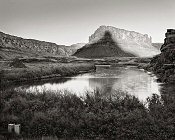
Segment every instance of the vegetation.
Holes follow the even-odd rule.
[[[8,82],[24,81],[35,80],[39,80],[49,78],[65,76],[70,76],[78,74],[85,72],[88,72],[95,69],[95,67],[93,64],[85,63],[57,63],[43,62],[37,63],[25,63],[26,67],[27,68],[20,68],[8,67],[3,69],[2,66],[0,70],[1,82],[1,86],[4,82],[5,84]]]
[[[94,91],[94,93],[87,92],[86,97],[82,98],[70,93],[66,91],[63,93],[50,93],[46,92],[34,94],[23,91],[18,91],[12,90],[10,91],[0,91],[0,129],[1,135],[8,136],[7,129],[8,123],[20,123],[22,127],[21,137],[55,136],[61,138],[71,138],[94,139],[131,139],[138,140],[136,139],[155,140],[173,140],[175,136],[175,101],[174,103],[175,96],[164,94],[160,97],[154,94],[152,97],[148,98],[146,105],[133,96],[125,95],[118,92],[105,98],[99,91]]]

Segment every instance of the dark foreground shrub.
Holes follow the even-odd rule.
[[[105,139],[152,139],[158,140],[163,139],[173,139],[175,136],[175,104],[173,100],[171,100],[172,96],[167,96],[161,99],[158,95],[154,95],[150,98],[148,98],[147,106],[146,107],[135,97],[127,95],[120,96],[119,92],[106,98],[101,95],[99,91],[95,91],[94,93],[88,93],[85,98],[81,98],[66,91],[62,94],[58,93],[49,93],[37,94],[27,93],[24,91],[7,91],[5,92],[1,92],[0,102],[1,106],[0,112],[2,117],[0,119],[1,129],[6,130],[8,123],[21,123],[21,135],[24,137],[55,136],[59,138],[72,138]],[[168,105],[163,99],[171,101]]]

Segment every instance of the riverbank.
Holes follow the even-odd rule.
[[[130,139],[148,139],[146,140],[174,139],[175,131],[174,121],[175,117],[174,109],[175,107],[174,96],[170,96],[167,94],[162,94],[162,97],[154,94],[152,97],[148,98],[146,105],[139,101],[136,97],[122,94],[121,91],[116,91],[116,93],[105,98],[99,91],[87,92],[86,98],[80,98],[73,94],[66,91],[58,92],[46,92],[36,94],[13,90],[11,91],[1,91],[0,94],[0,130],[2,137],[7,137],[30,138],[34,140],[37,138],[44,136],[55,136],[59,139]],[[21,124],[21,130],[20,135],[16,136],[9,133],[7,127],[9,123]]]
[[[4,60],[0,61],[0,67],[1,85],[18,82],[37,81],[47,79],[63,77],[70,76],[74,76],[79,74],[91,72],[95,70],[95,65],[109,65],[116,66],[120,67],[129,65],[130,66],[139,66],[140,63],[148,63],[150,60],[150,58],[141,58],[131,57],[121,58],[115,57],[100,59],[84,59],[72,57],[54,57],[38,58],[32,57],[34,58],[22,58],[10,60]]]
[[[82,73],[91,72],[95,70],[95,66],[92,62],[92,64],[88,63],[70,63],[44,62],[46,61],[40,62],[34,62],[26,63],[18,62],[18,66],[19,66],[19,63],[25,66],[20,67],[18,67],[11,66],[12,62],[9,63],[8,61],[2,64],[1,65],[0,75],[1,77],[1,85],[9,83],[20,82],[39,80],[62,77],[71,76],[77,75]]]

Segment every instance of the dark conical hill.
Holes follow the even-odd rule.
[[[83,58],[95,58],[112,57],[132,57],[136,56],[132,54],[127,52],[123,51],[119,46],[112,38],[112,36],[110,32],[106,31],[103,37],[104,38],[101,38],[98,42],[90,44],[88,44],[81,48],[77,50],[74,54],[74,56],[80,57]]]

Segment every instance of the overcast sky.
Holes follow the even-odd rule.
[[[165,33],[167,28],[175,28],[175,0],[0,0],[0,31],[10,34],[26,38],[30,38],[47,41],[54,42],[58,44],[63,44],[68,45],[76,43],[84,42],[88,42],[89,36],[101,25],[108,25],[129,30],[135,31],[152,36],[154,42],[163,42]]]

